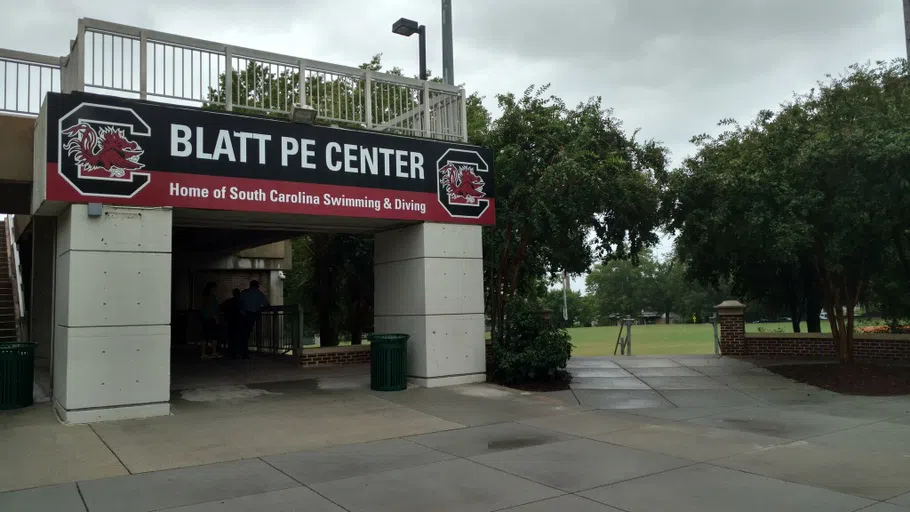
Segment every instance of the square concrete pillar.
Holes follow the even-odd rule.
[[[65,422],[83,423],[163,415],[169,414],[170,375],[170,336],[172,217],[171,210],[104,206],[102,217],[89,217],[86,205],[73,204],[57,218],[55,276],[53,398],[58,413]]]
[[[408,357],[409,381],[420,386],[433,387],[484,381],[486,377],[482,247],[481,226],[425,223],[381,233],[376,236],[374,262],[375,287],[374,324],[376,332],[399,332],[409,334]]]

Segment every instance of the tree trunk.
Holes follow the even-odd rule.
[[[667,311],[665,313],[665,322],[668,326],[670,323],[670,318],[671,312],[668,308]]]
[[[801,306],[799,303],[791,303],[790,305],[791,321],[793,332],[797,333],[801,332],[801,328],[800,324],[801,322],[801,318],[800,314]]]
[[[817,271],[804,257],[801,262],[801,272],[803,280],[803,284],[805,300],[805,310],[807,326],[807,332],[814,333],[821,333],[821,322],[820,313],[822,309],[822,299],[818,284],[819,278]]]
[[[508,265],[508,251],[511,239],[512,231],[512,224],[509,220],[506,225],[506,234],[502,249],[499,266],[496,270],[495,281],[495,285],[491,285],[491,322],[492,332],[494,339],[501,330],[504,306],[503,303],[503,281]],[[491,283],[495,280],[491,279]]]
[[[854,323],[852,310],[855,305],[855,296],[859,293],[850,293],[842,277],[838,276],[836,282],[831,282],[830,277],[826,284],[828,291],[826,305],[839,363],[850,363],[854,361],[853,333]]]
[[[320,341],[320,346],[339,346],[338,331],[333,318],[336,300],[332,263],[328,256],[328,247],[331,241],[329,236],[325,235],[314,236],[314,266],[316,285],[316,302],[318,306]]]
[[[792,328],[794,333],[799,333],[801,329],[800,322],[800,310],[802,305],[802,301],[797,291],[797,285],[793,282],[794,280],[791,275],[787,280],[786,289],[787,287],[787,309],[789,313]]]
[[[360,321],[355,321],[349,328],[351,336],[351,345],[362,345],[362,327]]]
[[[895,246],[897,250],[898,258],[901,263],[906,275],[906,279],[910,279],[910,256],[908,256],[906,247],[903,240],[903,236],[899,228],[895,226],[893,229],[893,237],[895,242]]]

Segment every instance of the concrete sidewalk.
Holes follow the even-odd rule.
[[[608,511],[612,510],[747,511],[910,511],[910,398],[847,398],[799,385],[750,364],[709,358],[577,359],[570,364],[580,374],[571,392],[524,393],[484,384],[437,389],[414,388],[398,393],[368,392],[363,375],[327,373],[313,381],[193,390],[176,395],[171,417],[80,426],[61,426],[46,406],[0,414],[0,448],[6,462],[0,470],[1,489],[32,489],[0,493],[0,510],[127,511],[173,510],[190,511],[495,511]],[[614,383],[586,379],[632,379],[645,383],[649,389],[612,389],[609,385],[632,386],[632,380]],[[655,392],[662,400],[647,400],[634,393],[619,401],[623,393]],[[662,377],[696,378],[699,382],[656,380]]]

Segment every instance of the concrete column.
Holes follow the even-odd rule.
[[[722,355],[734,356],[744,356],[748,355],[748,349],[745,340],[745,328],[744,313],[746,306],[737,300],[728,300],[714,307],[718,317],[720,345],[720,350]]]
[[[376,332],[399,332],[411,335],[408,348],[408,371],[411,382],[421,386],[432,387],[485,381],[486,372],[484,328],[483,275],[481,229],[477,226],[425,223],[377,234],[375,244],[375,295],[374,324]]]
[[[54,404],[61,418],[70,424],[144,417],[169,414],[170,362],[170,338],[172,211],[165,209],[148,209],[105,206],[102,217],[88,217],[86,205],[73,204],[57,220],[54,361]]]
[[[55,251],[56,235],[56,217],[44,217],[36,216],[31,218],[32,230],[31,240],[32,244],[31,287],[30,309],[27,313],[29,322],[29,333],[32,341],[37,342],[36,353],[37,365],[51,369],[53,338],[55,329],[54,314],[54,276],[56,255]]]
[[[269,273],[269,281],[268,285],[269,293],[268,299],[272,306],[280,306],[284,305],[284,280],[281,276],[281,271],[277,270],[271,270]]]

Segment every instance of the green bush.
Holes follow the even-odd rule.
[[[493,380],[505,384],[519,384],[534,381],[544,381],[562,377],[572,350],[571,338],[566,330],[558,328],[542,315],[540,305],[537,301],[516,297],[508,305],[502,330],[494,339],[492,347],[494,361]]]

